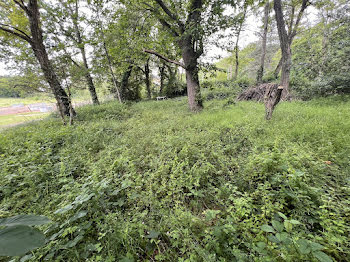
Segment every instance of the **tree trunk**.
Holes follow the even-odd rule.
[[[268,27],[269,19],[270,5],[269,1],[265,4],[264,13],[264,30],[262,40],[262,54],[261,58],[260,67],[257,73],[257,84],[262,83],[262,79],[264,74],[264,69],[266,52],[267,40]]]
[[[290,51],[294,37],[297,35],[297,30],[302,18],[304,12],[310,3],[309,0],[302,0],[302,4],[298,14],[294,25],[293,25],[295,13],[295,6],[292,6],[292,12],[288,29],[288,33],[286,32],[285,27],[283,28],[286,35],[287,36],[283,38],[287,38],[288,41],[289,53],[292,51]],[[288,65],[288,59],[283,58],[283,51],[281,48],[282,52],[282,56],[274,72],[274,75],[277,80],[279,73],[283,67],[283,63],[287,63]],[[282,11],[281,10],[280,18],[280,23],[283,19],[283,25],[285,24]],[[280,31],[281,27],[278,24],[277,18],[277,14],[276,13],[276,18],[279,35],[280,35]],[[281,9],[281,4],[279,0],[279,4],[277,2],[278,8],[280,11]],[[284,93],[288,93],[288,89],[284,91]],[[274,4],[274,8],[276,12],[276,8]],[[285,98],[285,95],[281,96]],[[286,55],[286,50],[285,53]]]
[[[30,27],[31,34],[32,36],[30,44],[38,61],[46,79],[57,101],[60,105],[60,107],[65,115],[69,116],[70,106],[68,95],[62,87],[60,82],[56,74],[50,61],[45,47],[43,41],[42,31],[40,27],[40,15],[37,0],[30,0],[27,14],[29,19]]]
[[[236,80],[238,76],[239,68],[239,42],[241,33],[245,20],[247,9],[246,2],[244,2],[244,5],[243,16],[239,24],[239,27],[237,33],[237,37],[235,47],[235,67],[234,80]]]
[[[282,67],[282,57],[281,57],[277,66],[276,65],[276,69],[274,71],[274,75],[275,79],[277,79]]]
[[[82,56],[83,61],[85,70],[84,74],[87,82],[89,91],[94,105],[99,105],[99,102],[96,91],[91,74],[90,73],[86,55],[85,46],[83,42],[83,40],[78,24],[79,11],[78,4],[78,0],[75,3],[75,11],[74,15],[72,9],[72,19],[76,36],[77,38],[76,44],[77,44]]]
[[[196,53],[191,42],[192,39],[187,38],[183,41],[180,44],[182,51],[182,55],[184,62],[185,66],[186,76],[187,91],[189,107],[191,111],[196,112],[200,111],[203,107],[203,103],[200,90],[199,75],[198,76],[199,71],[198,64],[198,58]]]
[[[163,63],[161,67],[159,67],[160,79],[160,88],[159,93],[161,96],[164,89],[165,72],[165,66]]]
[[[84,47],[80,48],[80,49],[82,56],[85,69],[85,78],[88,84],[88,88],[94,105],[98,105],[100,104],[98,98],[96,91],[91,74],[90,74],[86,56],[85,49]]]
[[[129,79],[130,77],[132,72],[133,66],[134,65],[129,65],[129,66],[125,72],[124,72],[121,84],[121,96],[123,100],[125,100],[127,99],[126,95],[127,87],[128,89]]]
[[[274,7],[277,25],[280,42],[280,45],[282,53],[282,69],[281,86],[283,86],[282,98],[284,99],[289,97],[289,82],[291,63],[291,53],[289,37],[286,30],[285,26],[285,22],[283,16],[282,8],[281,4],[281,0],[274,0]]]
[[[144,68],[145,77],[145,81],[147,94],[148,99],[151,99],[152,95],[151,90],[150,71],[149,63],[149,59],[148,58]]]

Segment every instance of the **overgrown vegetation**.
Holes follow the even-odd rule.
[[[95,107],[89,106],[78,109],[78,118],[74,126],[62,126],[60,119],[52,118],[0,133],[0,184],[1,218],[24,213],[48,216],[54,223],[42,228],[48,240],[47,245],[26,256],[22,261],[330,261],[348,261],[350,257],[350,189],[350,123],[349,110],[350,102],[348,97],[333,98],[280,104],[273,119],[267,123],[263,118],[263,105],[243,101],[229,106],[226,100],[212,99],[206,103],[204,112],[196,114],[189,113],[184,98],[158,102],[146,102],[124,105],[114,102]]]

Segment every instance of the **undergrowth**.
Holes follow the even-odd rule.
[[[74,126],[64,126],[55,118],[4,131],[0,135],[0,217],[22,214],[36,214],[45,215],[55,222],[43,228],[48,240],[45,246],[24,257],[22,261],[252,261],[350,261],[350,178],[350,102],[331,99],[279,104],[272,121],[265,121],[263,105],[248,102],[228,103],[224,100],[209,100],[203,113],[193,114],[188,112],[185,98],[158,102],[145,102],[128,105],[109,103],[97,107],[89,106],[78,109],[78,118]]]

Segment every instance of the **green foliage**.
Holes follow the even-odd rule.
[[[0,256],[19,256],[24,254],[32,250],[40,247],[44,245],[45,241],[45,235],[38,230],[31,227],[32,226],[44,225],[50,223],[49,219],[43,216],[27,215],[19,215],[17,216],[0,219],[0,229],[0,238]]]
[[[350,122],[348,96],[304,102],[281,103],[273,120],[265,122],[263,105],[245,102],[222,108],[226,101],[216,100],[207,101],[205,109],[199,114],[188,113],[185,97],[172,100],[122,105],[114,102],[95,107],[91,106],[78,109],[78,119],[73,126],[62,126],[60,120],[53,118],[0,133],[0,187],[1,215],[6,217],[20,213],[34,213],[46,215],[55,221],[44,230],[48,240],[47,245],[35,251],[28,261],[258,261],[331,261],[347,261],[350,253],[349,188]]]

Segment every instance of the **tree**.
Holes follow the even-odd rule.
[[[243,9],[242,13],[240,13],[238,17],[239,17],[236,30],[236,41],[234,49],[235,55],[235,71],[233,79],[236,80],[238,76],[239,66],[239,42],[240,38],[243,28],[244,23],[246,19],[248,3],[249,2],[245,1],[243,3]]]
[[[224,20],[228,18],[223,15],[224,8],[224,4],[234,5],[236,1],[190,0],[178,2],[161,0],[154,0],[150,3],[143,3],[153,16],[157,18],[159,22],[163,27],[173,37],[173,42],[180,50],[183,62],[181,62],[170,59],[156,51],[145,49],[145,52],[155,55],[168,62],[175,64],[184,68],[186,73],[186,78],[188,101],[190,110],[195,112],[201,110],[203,106],[200,90],[200,86],[198,74],[199,73],[198,60],[204,52],[204,42],[208,36],[219,29],[228,25]]]
[[[302,0],[302,6],[298,15],[294,28],[292,28],[292,20],[290,23],[290,29],[288,34],[285,26],[285,22],[282,10],[281,0],[274,0],[274,7],[279,38],[280,40],[280,47],[282,52],[281,65],[282,72],[281,79],[281,89],[279,89],[282,94],[282,98],[287,99],[289,98],[289,85],[291,65],[292,64],[291,57],[291,45],[293,39],[297,33],[297,27],[299,24],[303,13],[307,6],[308,6],[309,2],[308,0]],[[276,101],[276,105],[277,103],[280,101]]]
[[[69,101],[68,95],[62,87],[59,79],[50,60],[44,43],[43,32],[40,25],[41,25],[39,8],[37,0],[28,0],[28,2],[13,0],[13,3],[23,12],[27,19],[24,23],[26,28],[19,28],[11,24],[10,18],[7,24],[0,22],[0,30],[20,39],[23,40],[29,44],[44,74],[46,80],[49,84],[50,88],[54,95],[60,110],[66,115],[70,115],[70,108],[72,107]],[[9,8],[10,2],[7,2]],[[5,8],[2,5],[1,8]]]
[[[87,83],[90,94],[94,105],[98,105],[99,101],[93,79],[91,75],[86,52],[86,40],[82,28],[81,23],[84,22],[84,18],[82,12],[80,11],[79,0],[75,0],[73,1],[60,1],[59,4],[60,5],[57,9],[53,8],[53,12],[49,14],[54,16],[56,21],[53,28],[59,28],[59,31],[55,34],[57,39],[59,35],[64,35],[67,39],[73,43],[71,46],[79,50],[83,63],[82,65],[75,61],[72,56],[66,53],[74,64],[76,66],[80,69]],[[66,49],[66,46],[62,47]]]
[[[294,39],[298,32],[298,28],[305,10],[310,5],[309,1],[302,0],[301,6],[297,16],[295,20],[296,9],[299,2],[300,1],[292,1],[291,4],[291,8],[289,16],[289,19],[283,19],[285,25],[287,22],[288,30],[289,31],[286,31],[288,41],[287,43],[290,47],[292,44]],[[282,56],[274,72],[275,78],[277,78],[282,68],[283,60],[283,55]],[[289,89],[285,89],[283,96],[286,97]],[[278,30],[279,28],[278,21],[276,19],[277,25]],[[282,4],[280,4],[281,8],[282,11]],[[283,53],[283,51],[281,48],[282,52]]]
[[[263,27],[262,44],[262,51],[260,65],[259,69],[257,73],[257,84],[262,83],[262,79],[264,74],[264,69],[266,52],[267,40],[268,28],[269,22],[270,4],[270,3],[271,2],[267,1],[264,8],[264,23]]]

